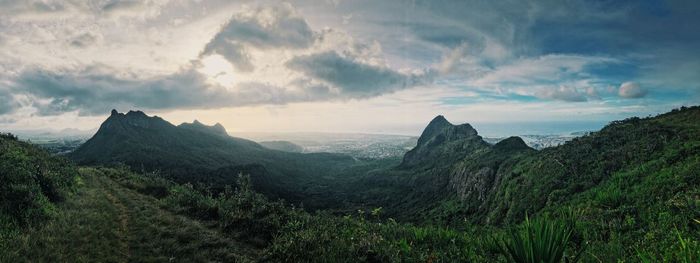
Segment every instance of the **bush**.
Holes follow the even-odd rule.
[[[211,195],[205,195],[196,191],[191,184],[185,184],[183,185],[175,185],[170,188],[168,196],[163,201],[166,207],[177,213],[184,214],[194,218],[205,220],[217,220],[219,215],[217,203],[217,200],[211,197]]]
[[[362,214],[357,219],[349,216],[341,217],[321,213],[313,215],[306,214],[295,218],[286,225],[267,250],[266,259],[272,262],[462,262],[485,261],[484,255],[486,251],[481,251],[477,234],[449,229],[429,226],[421,227],[405,224],[400,224],[390,219],[385,222],[372,222],[364,219]]]
[[[268,200],[262,195],[253,191],[251,181],[249,176],[244,176],[239,174],[236,191],[232,191],[231,188],[227,188],[218,200],[219,210],[220,226],[226,231],[230,233],[238,233],[247,238],[254,238],[264,242],[269,242],[289,219],[295,211],[287,209],[281,201],[276,202],[272,202]]]
[[[565,252],[573,235],[574,228],[571,223],[560,220],[548,220],[541,217],[531,220],[527,216],[523,224],[520,228],[514,228],[509,231],[505,238],[499,238],[493,242],[497,250],[506,257],[509,261],[521,263],[541,263],[578,262],[582,251],[568,256]]]

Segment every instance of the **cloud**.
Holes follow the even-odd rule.
[[[444,97],[458,97],[461,93],[477,94],[462,102],[461,106],[495,100],[562,105],[558,101],[570,102],[600,100],[602,104],[625,106],[644,103],[640,100],[619,100],[623,97],[643,97],[652,89],[660,105],[698,103],[697,47],[700,39],[696,31],[698,4],[663,2],[651,5],[628,2],[614,4],[574,0],[565,2],[424,0],[342,1],[330,5],[308,0],[293,1],[294,5],[255,1],[143,0],[0,0],[0,70],[0,114],[15,115],[26,112],[47,115],[79,112],[83,115],[102,114],[113,107],[155,109],[202,109],[301,102],[340,101],[369,98],[421,86],[434,90],[440,85],[457,91]],[[222,62],[211,67],[211,73],[197,67],[212,59]],[[619,85],[626,80],[636,80],[630,88]],[[436,94],[430,102],[442,99]]]
[[[137,10],[144,6],[142,1],[126,0],[110,0],[105,3],[101,8],[104,12],[111,13],[124,11]]]
[[[113,108],[124,109],[138,108],[156,110],[191,109],[208,109],[257,105],[274,105],[301,102],[364,99],[430,83],[437,74],[432,70],[395,70],[388,66],[379,43],[358,41],[342,31],[327,29],[317,32],[312,30],[304,19],[288,3],[277,6],[262,8],[246,8],[226,22],[204,46],[198,57],[171,73],[152,70],[125,69],[121,67],[106,67],[107,63],[95,63],[50,67],[31,65],[16,69],[12,77],[7,79],[13,94],[24,98],[22,106],[39,115],[51,116],[71,112],[83,115],[96,115],[103,114]],[[72,37],[63,42],[81,48],[103,45],[111,35],[88,28],[71,29]],[[134,8],[130,3],[106,8]],[[220,62],[207,59],[220,57]],[[231,71],[230,62],[237,71]],[[91,47],[90,52],[99,49]]]
[[[32,106],[37,109],[40,115],[56,115],[66,112],[77,111],[84,115],[104,114],[111,108],[120,106],[153,109],[217,107],[234,98],[222,88],[204,86],[204,77],[192,70],[186,70],[162,77],[150,79],[142,79],[123,77],[118,77],[114,74],[100,69],[89,68],[78,72],[52,72],[41,70],[30,70],[22,72],[16,81],[14,91],[19,94],[24,94],[33,98]]]
[[[353,98],[365,98],[379,95],[407,87],[418,82],[410,75],[404,75],[385,69],[348,62],[341,62],[341,70],[350,70],[349,74],[380,82],[367,87],[349,79],[338,76],[339,72],[321,76],[336,86],[331,87],[327,84],[311,78],[297,78],[284,87],[260,82],[244,82],[228,88],[208,83],[204,75],[193,69],[184,69],[172,74],[145,79],[134,77],[136,74],[113,72],[106,68],[88,68],[78,71],[61,72],[34,69],[22,72],[12,85],[11,91],[15,94],[27,97],[30,105],[25,105],[36,109],[36,114],[43,116],[59,115],[68,112],[77,112],[81,115],[97,115],[104,114],[113,108],[124,109],[136,108],[161,110],[176,109],[209,109],[258,105],[277,105],[297,102],[324,101]],[[11,112],[21,106],[16,104],[0,104],[0,114]],[[3,96],[10,94],[0,92],[0,98],[8,102]]]
[[[588,78],[593,77],[587,74],[587,69],[593,66],[607,64],[620,63],[617,59],[607,57],[595,56],[567,55],[546,55],[532,58],[523,58],[495,68],[482,77],[475,80],[474,84],[481,85],[499,85],[508,84],[531,85],[539,85],[546,83],[557,84],[567,80],[574,79]]]
[[[561,86],[557,88],[544,88],[535,93],[537,97],[545,99],[549,99],[565,101],[570,102],[584,102],[588,100],[587,96],[588,94],[580,91],[575,88],[565,86]]]
[[[268,8],[260,8],[237,14],[231,18],[205,47],[200,56],[215,54],[221,55],[241,71],[248,72],[255,70],[248,49],[260,49],[283,48],[298,49],[307,48],[313,44],[315,34],[309,26],[304,18],[300,16],[290,4],[284,4],[279,6]]]
[[[58,18],[65,18],[69,19],[84,15],[90,16],[108,14],[106,15],[129,16],[148,16],[157,15],[160,8],[168,2],[167,0],[160,1],[158,0],[142,1],[130,0],[2,0],[0,3],[0,14],[5,14],[32,20],[52,20]]]
[[[403,74],[388,68],[384,67],[367,64],[356,61],[348,57],[344,57],[333,51],[295,57],[286,63],[287,67],[293,70],[301,72],[308,77],[320,80],[337,88],[344,94],[354,97],[370,97],[424,84],[429,83],[432,73],[427,72]]]
[[[540,57],[530,58],[523,58],[492,68],[485,68],[481,75],[477,75],[464,81],[467,85],[480,89],[493,90],[503,94],[513,94],[531,96],[542,99],[576,102],[586,101],[590,99],[599,100],[611,94],[602,91],[608,86],[604,80],[591,73],[591,69],[603,65],[615,65],[621,62],[617,59],[607,57],[595,56],[565,55],[545,55]]]
[[[16,123],[17,121],[16,119],[8,117],[0,116],[0,123],[5,124],[9,124]]]
[[[636,83],[632,82],[624,82],[626,83],[622,83],[619,89],[618,94],[620,97],[627,98],[641,98],[646,96],[648,92],[647,90],[641,87]]]
[[[437,65],[437,70],[442,74],[447,74],[453,71],[459,63],[467,54],[468,48],[468,44],[462,42],[462,44],[451,50],[443,57],[439,65]]]
[[[15,111],[16,109],[20,107],[20,106],[17,102],[12,94],[7,90],[3,90],[3,89],[0,85],[0,115],[11,113]]]
[[[82,48],[88,47],[93,45],[94,44],[99,40],[99,36],[90,32],[86,32],[79,35],[74,38],[70,41],[70,45],[75,47]]]

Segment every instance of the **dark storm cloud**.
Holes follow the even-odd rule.
[[[22,73],[16,81],[15,92],[28,95],[36,98],[33,106],[38,109],[41,115],[54,115],[72,111],[78,111],[83,115],[103,114],[116,105],[126,105],[154,109],[205,107],[209,106],[216,107],[231,99],[231,95],[221,88],[204,86],[204,77],[192,70],[182,71],[174,74],[152,79],[139,79],[119,78],[113,74],[97,72],[86,70],[75,73],[61,73],[38,70],[30,70]]]
[[[312,79],[304,78],[296,79],[289,84],[293,89],[256,82],[240,83],[231,90],[207,83],[204,76],[194,70],[183,70],[173,74],[149,79],[140,79],[121,77],[114,73],[105,73],[104,70],[88,69],[76,73],[54,72],[39,70],[24,71],[15,82],[12,91],[17,94],[33,98],[31,107],[35,108],[38,115],[59,115],[66,112],[77,112],[82,115],[97,115],[104,114],[113,108],[176,109],[198,108],[203,109],[255,105],[269,105],[299,102],[371,97],[401,88],[418,81],[397,73],[368,66],[345,64],[348,74],[368,80],[381,82],[387,87],[374,83],[369,89],[338,76],[339,72],[321,76],[336,84],[343,85],[340,92],[335,91],[330,87]],[[0,114],[11,112],[20,106],[16,104],[1,104]],[[10,94],[0,92],[0,97],[5,101],[4,96]]]
[[[295,10],[290,5],[283,5],[275,8],[257,9],[249,13],[238,14],[231,18],[205,47],[201,55],[218,54],[224,57],[241,71],[251,71],[255,68],[246,49],[253,48],[259,49],[282,48],[288,48],[295,49],[306,48],[312,45],[314,41],[314,33],[304,18],[296,14]]]
[[[286,64],[288,68],[301,72],[309,77],[326,82],[338,88],[345,94],[356,97],[369,97],[391,92],[427,83],[430,78],[431,73],[419,74],[403,74],[388,68],[361,63],[345,57],[340,56],[338,53],[331,51],[321,53],[295,57]]]
[[[283,104],[297,102],[340,100],[372,97],[422,84],[429,80],[431,74],[404,74],[385,68],[356,62],[340,56],[334,52],[298,57],[287,63],[290,68],[301,71],[308,76],[293,80],[285,88],[259,82],[250,82],[240,83],[230,89],[208,83],[205,76],[193,69],[185,69],[173,74],[147,79],[135,78],[128,74],[121,74],[104,69],[92,68],[71,72],[57,72],[42,70],[27,70],[20,74],[11,88],[14,94],[32,98],[32,107],[36,109],[38,115],[59,115],[66,112],[77,112],[82,115],[97,115],[104,114],[113,108],[176,109],[196,108],[201,109],[256,105]],[[0,114],[10,112],[20,106],[16,104],[2,104],[0,108]],[[0,90],[0,98],[10,96]]]

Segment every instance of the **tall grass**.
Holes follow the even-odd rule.
[[[567,255],[566,251],[574,232],[572,223],[562,220],[549,220],[542,217],[531,219],[527,217],[521,227],[517,228],[513,228],[507,233],[505,237],[496,238],[493,243],[497,251],[504,255],[509,261],[521,263],[545,263],[576,262],[580,259],[581,251],[573,255]]]
[[[648,252],[638,252],[638,256],[641,263],[664,262],[694,263],[700,263],[700,242],[696,241],[691,238],[684,238],[678,230],[675,230],[678,238],[678,243],[672,255],[666,255],[659,259],[652,254]]]

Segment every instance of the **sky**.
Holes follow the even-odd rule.
[[[544,124],[561,129],[597,128],[611,120],[662,113],[678,107],[700,104],[700,1],[566,1],[356,0],[261,1],[199,0],[0,0],[0,130],[97,128],[113,108],[119,111],[142,110],[177,124],[197,119],[205,123],[222,123],[229,132],[297,132],[301,131],[417,134],[435,115],[443,115],[452,122],[501,127],[499,133],[507,133],[509,129]]]

